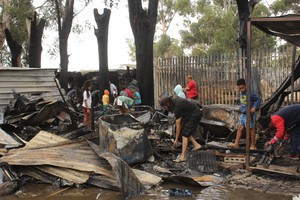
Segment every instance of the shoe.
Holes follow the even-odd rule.
[[[227,147],[232,148],[239,148],[239,145],[236,145],[235,143],[231,143],[227,145]]]
[[[290,159],[295,160],[299,160],[299,156],[298,155],[290,154],[286,154],[288,155],[284,155],[281,157]]]

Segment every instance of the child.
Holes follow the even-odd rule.
[[[247,118],[246,120],[247,101],[246,96],[247,98],[246,87],[246,83],[245,79],[240,79],[237,81],[237,85],[239,89],[240,93],[240,102],[241,106],[240,107],[241,114],[239,120],[239,124],[237,132],[236,139],[234,144],[229,144],[228,147],[233,148],[238,148],[239,146],[240,139],[242,135],[243,131],[246,126]],[[252,93],[250,99],[250,106],[251,118],[250,123],[251,141],[251,145],[250,150],[256,150],[256,144],[255,137],[256,135],[255,130],[256,112],[255,114],[256,109],[260,106],[261,101],[259,97],[256,94]]]
[[[109,91],[108,90],[104,90],[104,95],[102,97],[103,110],[105,111],[107,108],[110,102],[109,99]]]
[[[83,105],[82,103],[84,115],[83,124],[85,127],[88,123],[88,128],[91,129],[91,115],[92,97],[91,93],[92,87],[93,85],[91,80],[86,80],[83,85]]]
[[[133,89],[132,92],[133,99],[135,100],[135,105],[139,106],[140,105],[142,104],[140,93],[137,91],[135,90],[137,89]],[[135,111],[138,111],[140,109],[137,107],[136,106]]]

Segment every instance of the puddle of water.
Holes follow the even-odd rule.
[[[268,194],[251,190],[239,189],[235,189],[231,188],[221,185],[217,185],[206,188],[193,187],[176,184],[164,183],[154,189],[147,190],[145,194],[135,197],[131,198],[131,200],[174,200],[172,199],[181,200],[239,200],[241,199],[246,200],[261,199],[284,200],[291,200],[293,197],[272,194]],[[102,188],[93,187],[81,189],[73,188],[56,188],[52,186],[44,184],[27,184],[21,188],[21,190],[14,194],[8,196],[0,197],[1,200],[28,200],[26,199],[35,200],[102,200],[123,200],[120,192],[101,189]],[[176,197],[170,196],[168,191],[170,188],[187,189],[193,192],[191,197]]]

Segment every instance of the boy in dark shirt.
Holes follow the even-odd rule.
[[[176,137],[174,142],[174,146],[177,147],[180,134],[182,135],[182,154],[176,159],[172,161],[177,162],[182,162],[186,161],[186,155],[188,143],[188,139],[190,139],[194,146],[193,150],[197,150],[201,149],[201,145],[196,141],[192,135],[196,130],[202,116],[202,113],[199,105],[195,102],[185,99],[178,97],[174,98],[170,97],[165,97],[160,100],[160,105],[163,109],[174,113],[176,118]]]

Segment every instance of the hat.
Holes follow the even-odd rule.
[[[269,125],[271,121],[271,118],[268,114],[267,116],[263,116],[259,117],[257,121],[262,127],[262,128],[266,129],[264,128],[268,128],[268,124]]]
[[[109,91],[108,90],[104,90],[104,94],[109,95]]]

